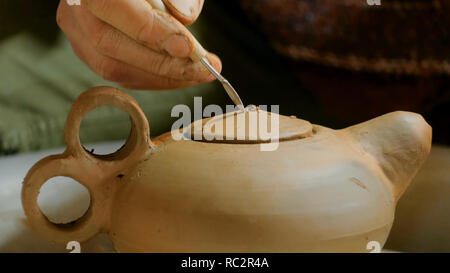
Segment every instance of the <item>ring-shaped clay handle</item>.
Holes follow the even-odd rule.
[[[148,122],[137,102],[129,95],[123,91],[109,87],[97,87],[87,91],[80,95],[73,105],[68,116],[65,129],[65,140],[68,147],[63,154],[50,156],[41,160],[32,167],[25,178],[22,189],[22,202],[25,214],[32,228],[51,242],[66,244],[70,241],[77,241],[82,242],[94,236],[100,232],[108,230],[108,222],[112,200],[116,188],[113,182],[117,182],[114,178],[120,173],[119,177],[122,177],[137,164],[145,158],[152,147]],[[83,147],[80,141],[79,132],[82,119],[90,110],[107,105],[117,107],[130,115],[132,125],[130,135],[125,145],[115,153],[104,156],[92,154]],[[69,177],[77,181],[88,189],[91,197],[90,207],[83,217],[71,223],[65,224],[54,224],[42,213],[37,202],[40,189],[45,182],[56,176],[62,176]]]

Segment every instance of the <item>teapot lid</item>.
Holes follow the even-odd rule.
[[[234,112],[232,112],[193,122],[185,131],[185,136],[187,139],[204,142],[240,144],[249,143],[261,143],[290,140],[304,138],[308,137],[312,135],[312,124],[306,120],[299,119],[294,116],[285,116],[270,112],[265,111],[253,106]]]

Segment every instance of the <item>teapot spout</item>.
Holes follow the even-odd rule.
[[[345,129],[352,137],[358,141],[365,151],[372,155],[377,160],[385,174],[392,183],[394,197],[396,201],[400,198],[428,156],[431,148],[432,136],[432,128],[424,119],[420,114],[401,111],[392,112],[368,121]]]

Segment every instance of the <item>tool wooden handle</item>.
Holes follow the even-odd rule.
[[[197,62],[201,60],[202,58],[206,57],[207,53],[207,52],[202,46],[196,39],[194,36],[194,50],[190,57],[193,60],[191,61]]]
[[[197,40],[195,37],[193,37],[194,49],[190,57],[192,61],[197,62],[199,61],[207,55],[207,52]],[[162,0],[145,0],[154,8],[160,10],[167,13],[169,12],[164,3]]]

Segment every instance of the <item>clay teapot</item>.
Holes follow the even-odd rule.
[[[70,241],[84,241],[102,232],[107,232],[119,252],[353,252],[366,251],[367,243],[374,241],[384,245],[393,222],[396,203],[429,154],[431,143],[432,129],[419,114],[407,112],[394,112],[342,130],[333,130],[293,117],[279,116],[279,145],[274,151],[261,151],[259,139],[227,139],[220,141],[193,138],[200,130],[190,129],[167,133],[151,140],[147,119],[135,100],[125,92],[109,87],[96,87],[82,94],[75,102],[68,116],[65,130],[66,152],[43,159],[34,165],[25,178],[22,191],[23,207],[31,227],[49,241],[64,244]],[[112,155],[95,155],[83,148],[79,138],[79,129],[83,116],[93,109],[106,105],[114,106],[128,113],[132,123],[130,136],[123,147]],[[78,220],[67,224],[54,224],[42,213],[37,203],[40,188],[46,181],[55,176],[71,177],[86,187],[91,195],[90,207],[84,216]],[[241,115],[244,111],[213,117],[215,121]],[[182,136],[178,141],[173,138],[177,135]],[[204,119],[196,122],[205,124]]]

